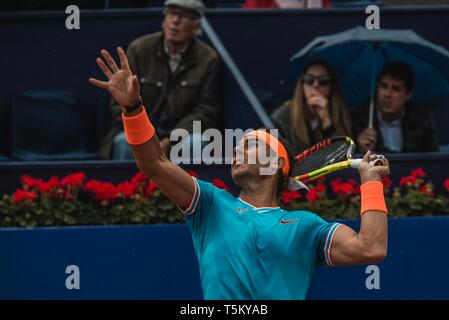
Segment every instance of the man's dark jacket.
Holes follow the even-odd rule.
[[[403,148],[402,152],[429,152],[438,150],[437,134],[434,120],[430,111],[423,107],[418,107],[410,104],[405,107],[405,112],[402,119],[402,128]],[[352,115],[352,120],[353,136],[356,142],[358,134],[366,128],[368,127],[369,111],[369,106],[356,111]],[[383,145],[383,138],[378,126],[378,118],[375,110],[373,120],[374,129],[378,132],[377,138],[378,142],[374,150],[380,152],[392,152]]]
[[[174,128],[183,128],[192,133],[192,120],[201,120],[201,130],[218,126],[220,114],[220,86],[219,82],[220,66],[219,57],[215,50],[197,38],[193,39],[184,53],[181,62],[176,71],[172,74],[169,67],[169,58],[164,49],[162,31],[148,35],[142,36],[131,42],[127,50],[127,56],[131,70],[139,78],[143,103],[149,116],[155,127],[160,139],[167,137]],[[114,137],[123,130],[120,106],[111,100],[111,107],[113,123],[111,129],[104,138],[99,152],[103,158],[110,158]],[[165,120],[161,130],[160,118],[162,114]]]

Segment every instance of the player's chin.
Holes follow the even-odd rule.
[[[245,171],[245,167],[247,167],[247,165],[245,164],[241,164],[233,163],[231,167],[231,174],[234,175],[237,173],[244,171]]]
[[[259,166],[254,164],[235,164],[231,169],[231,174],[234,181],[238,181],[242,179],[257,179],[259,176]]]
[[[251,171],[251,168],[249,164],[234,164],[231,168],[231,173],[232,177],[235,181],[241,178],[249,175]]]

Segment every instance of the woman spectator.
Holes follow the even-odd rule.
[[[287,139],[296,154],[308,148],[321,140],[334,136],[350,135],[351,129],[350,116],[344,104],[339,82],[335,73],[331,67],[326,61],[320,60],[315,60],[306,67],[304,73],[299,77],[292,100],[288,101],[274,111],[271,117],[280,134]]]

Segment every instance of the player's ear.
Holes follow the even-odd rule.
[[[280,157],[277,162],[278,166],[278,169],[282,169],[286,164],[286,160],[282,157]]]

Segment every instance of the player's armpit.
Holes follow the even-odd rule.
[[[182,210],[187,209],[191,203],[195,190],[195,185],[191,176],[179,166],[169,161],[161,152],[160,143],[155,135],[153,138],[141,145],[131,145],[139,169],[147,176],[154,181],[161,191]]]

